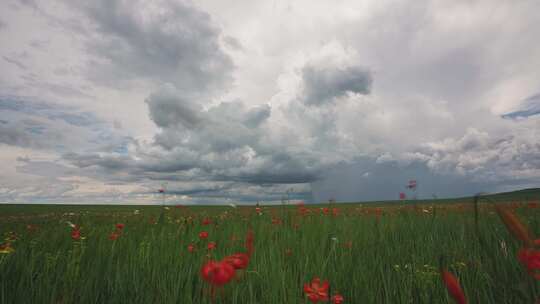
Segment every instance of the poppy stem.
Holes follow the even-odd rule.
[[[326,269],[329,259],[330,259],[330,255],[334,252],[335,247],[335,243],[336,242],[332,241],[332,246],[330,251],[323,265],[322,269],[322,273],[324,274],[326,273]]]
[[[215,288],[212,284],[210,287],[210,295],[211,303],[214,303],[216,290],[215,289]]]

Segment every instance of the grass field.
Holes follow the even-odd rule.
[[[441,279],[439,268],[441,264],[457,277],[470,303],[535,303],[540,296],[539,284],[516,257],[521,242],[510,234],[494,208],[494,203],[503,204],[516,214],[534,236],[540,235],[540,190],[530,190],[493,196],[479,201],[477,214],[471,198],[392,203],[377,202],[326,205],[245,207],[214,207],[170,206],[165,209],[158,206],[78,206],[0,205],[0,227],[3,249],[0,254],[0,303],[309,303],[302,287],[316,277],[329,281],[329,296],[340,293],[344,298],[344,303],[453,303]],[[200,269],[210,259],[218,260],[238,252],[246,252],[245,237],[251,230],[254,236],[253,253],[246,269],[237,271],[234,279],[217,290],[201,278]],[[207,240],[198,238],[201,231],[209,232]],[[215,242],[216,248],[209,251],[208,242]],[[75,229],[79,232],[80,239],[72,234]],[[119,223],[125,225],[122,229],[115,227]]]

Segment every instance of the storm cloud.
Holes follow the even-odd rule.
[[[242,0],[235,6],[220,2],[161,1],[25,1],[7,0],[0,5],[0,39],[3,47],[0,53],[0,162],[5,168],[0,176],[0,201],[55,201],[156,203],[162,200],[155,190],[167,184],[167,203],[218,203],[268,201],[279,202],[286,196],[296,200],[322,201],[329,200],[395,199],[408,179],[418,179],[421,197],[469,195],[478,191],[495,191],[537,186],[540,181],[540,143],[538,102],[540,51],[538,24],[540,5],[537,1],[524,1],[517,5],[500,1],[374,1],[314,2],[305,0],[288,3]]]
[[[154,137],[155,150],[145,155],[150,156],[144,166],[145,170],[161,172],[179,172],[197,169],[206,173],[211,179],[236,181],[259,184],[268,183],[305,183],[314,180],[320,169],[309,164],[310,160],[273,141],[271,137],[271,107],[267,105],[248,107],[241,101],[222,101],[205,109],[199,105],[206,103],[195,96],[189,96],[169,84],[162,87],[159,91],[152,93],[146,101],[149,107],[151,118],[162,130]]]

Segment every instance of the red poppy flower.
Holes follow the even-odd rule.
[[[124,230],[123,229],[125,226],[125,224],[121,223],[119,223],[115,225],[116,229],[120,230]]]
[[[207,249],[210,250],[214,250],[216,247],[216,243],[214,242],[209,242],[207,245]]]
[[[81,234],[79,229],[73,229],[71,233],[71,236],[73,240],[80,240],[81,238]]]
[[[190,252],[194,252],[196,248],[195,247],[193,244],[189,244],[188,247],[188,251]]]
[[[115,231],[116,232],[112,232],[109,237],[109,239],[114,241],[115,240],[119,238],[120,237],[120,233],[119,233]]]
[[[207,225],[211,224],[211,220],[207,218],[206,218],[202,221],[202,225]]]
[[[200,239],[204,239],[208,238],[208,234],[209,236],[208,232],[204,231],[203,231],[199,233],[199,237]]]
[[[209,261],[202,267],[200,272],[203,279],[207,282],[213,285],[217,286],[221,286],[229,282],[233,279],[235,272],[234,267],[228,263],[224,262],[213,261]]]
[[[261,213],[262,211],[263,210],[259,207],[256,207],[255,210],[257,213]]]
[[[465,304],[468,302],[467,301],[463,292],[456,278],[453,274],[446,270],[442,269],[441,272],[441,276],[444,283],[451,297],[459,304]]]
[[[323,213],[326,215],[328,215],[330,210],[328,207],[324,207],[326,208],[323,208]]]
[[[332,304],[342,304],[344,300],[344,297],[343,296],[339,294],[334,294],[336,295],[332,296]]]
[[[222,261],[228,263],[236,269],[243,269],[247,268],[250,259],[248,254],[243,253],[237,253],[230,256],[225,257]]]
[[[312,303],[316,303],[319,301],[328,301],[328,291],[329,285],[328,281],[324,281],[321,286],[320,278],[316,277],[310,282],[312,283],[308,284],[304,284],[304,291],[308,297],[308,298]]]
[[[305,207],[302,205],[303,206],[299,206],[298,211],[301,214],[299,215],[305,216],[309,213],[309,209]]]
[[[518,251],[518,258],[523,265],[527,268],[528,273],[532,276],[537,280],[540,280],[540,250],[523,248]],[[535,244],[537,240],[536,239]]]

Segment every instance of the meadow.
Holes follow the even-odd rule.
[[[472,198],[452,200],[406,201],[396,203],[296,205],[268,206],[166,206],[84,206],[0,205],[0,303],[311,303],[304,287],[315,278],[328,282],[327,295],[330,303],[454,303],[441,278],[441,269],[447,270],[456,277],[469,303],[535,303],[540,297],[539,282],[518,258],[517,254],[523,243],[495,207],[502,206],[528,229],[531,239],[540,234],[540,191],[510,195],[494,196],[474,202]],[[231,280],[217,287],[202,277],[201,268],[211,260],[217,261],[236,253],[249,254],[248,264],[236,269]],[[333,295],[341,295],[344,301],[331,301]]]

